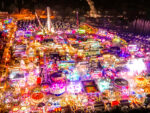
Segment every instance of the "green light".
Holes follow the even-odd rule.
[[[79,35],[80,34],[85,34],[86,31],[84,29],[80,28],[78,30]]]

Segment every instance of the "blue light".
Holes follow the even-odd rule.
[[[109,89],[110,83],[110,81],[103,80],[99,80],[98,83],[99,90],[102,92],[108,89]]]
[[[71,81],[76,81],[80,80],[80,77],[77,71],[74,71],[72,72],[67,75],[67,79]]]

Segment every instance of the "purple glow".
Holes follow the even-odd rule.
[[[77,82],[71,82],[67,87],[67,92],[72,93],[80,93],[82,90],[82,86],[80,82],[76,83]]]

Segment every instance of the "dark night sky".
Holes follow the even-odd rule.
[[[80,9],[81,11],[85,11],[85,13],[88,9],[89,11],[89,7],[86,1],[87,0],[0,0],[0,10],[2,11],[6,11],[13,12],[11,11],[15,8],[28,8],[33,11],[37,8],[43,8],[43,10],[46,6],[50,6],[53,9],[58,11],[62,10],[66,11],[64,10],[69,7],[74,10],[75,9]],[[150,0],[93,0],[96,8],[99,10],[104,10],[108,9],[110,10],[114,10],[118,12],[122,12],[124,10],[128,11],[126,12],[131,12],[146,11],[148,15],[149,13],[150,15]],[[3,6],[2,8],[2,4],[3,2]]]
[[[96,6],[100,8],[111,8],[124,7],[128,8],[127,7],[143,8],[143,9],[148,7],[149,5],[150,7],[150,0],[93,0]],[[33,3],[39,3],[45,5],[61,5],[77,7],[82,7],[83,5],[87,5],[86,0],[4,0],[0,0],[1,1],[0,3],[2,3],[2,1],[6,4],[4,5],[8,5],[9,7],[9,5],[14,3],[14,1],[18,1],[18,3],[22,1],[25,3],[23,4],[29,4],[29,5]]]

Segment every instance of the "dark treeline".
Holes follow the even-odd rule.
[[[10,13],[14,12],[18,12],[23,8],[27,8],[34,12],[35,9],[45,9],[46,6],[50,6],[52,9],[57,11],[61,15],[66,15],[71,14],[73,10],[78,10],[80,14],[84,14],[90,9],[86,0],[0,0],[0,11],[7,11]],[[150,0],[93,0],[95,4],[96,9],[101,11],[102,14],[107,10],[113,11],[117,13],[115,14],[122,14],[125,10],[127,16],[131,18],[136,18],[142,17],[140,18],[150,19],[150,7],[149,9],[150,4]]]

